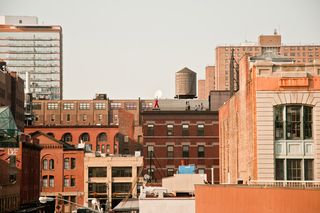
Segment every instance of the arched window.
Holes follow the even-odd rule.
[[[54,169],[54,161],[55,160],[51,159],[49,161],[49,169],[52,170]]]
[[[81,142],[86,142],[90,141],[90,138],[88,133],[85,133],[81,134],[81,135],[79,139],[79,143],[80,142],[83,141]]]
[[[44,158],[42,166],[43,170],[48,170],[48,161],[49,160],[45,159]]]
[[[72,142],[72,137],[71,133],[66,133],[62,136],[61,140],[65,142]]]
[[[47,135],[54,138],[55,137],[53,133],[52,132],[48,132],[50,133],[47,133]]]
[[[100,133],[97,137],[97,142],[103,142],[107,141],[107,134],[105,133]]]

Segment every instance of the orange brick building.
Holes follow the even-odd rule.
[[[271,52],[265,52],[263,55],[249,58],[245,57],[240,62],[240,89],[219,110],[220,179],[221,183],[226,183],[270,181],[320,181],[320,140],[320,63],[293,63],[285,57],[281,57]]]
[[[84,149],[78,149],[65,142],[60,141],[44,133],[38,131],[31,134],[32,138],[38,139],[41,147],[42,147],[41,154],[39,159],[41,171],[40,177],[41,181],[41,196],[46,196],[59,198],[81,205],[84,203],[84,163]],[[76,207],[69,203],[59,202],[57,199],[54,207],[56,212],[69,212]]]

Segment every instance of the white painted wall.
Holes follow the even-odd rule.
[[[0,24],[13,25],[37,25],[38,23],[38,18],[35,16],[0,16]],[[23,23],[19,23],[19,20],[23,21],[21,22]]]
[[[174,197],[176,198],[162,198],[164,199],[153,198],[139,199],[139,212],[142,213],[195,213],[195,201],[194,197],[190,198],[180,198]]]

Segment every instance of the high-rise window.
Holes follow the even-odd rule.
[[[182,127],[182,136],[189,136],[189,125],[187,124],[183,124]]]
[[[169,158],[173,158],[174,156],[174,149],[173,145],[168,145],[167,148],[167,157]]]
[[[197,127],[197,135],[200,136],[204,136],[204,124],[198,124]]]
[[[182,150],[182,157],[187,158],[189,157],[189,146],[187,145],[183,145]]]
[[[154,125],[152,124],[148,124],[147,127],[147,136],[154,136]]]
[[[168,124],[167,127],[167,135],[169,136],[173,136],[174,134],[174,126],[172,124]]]
[[[198,146],[198,157],[202,157],[201,158],[205,157],[205,147],[203,145],[199,145],[201,146]]]

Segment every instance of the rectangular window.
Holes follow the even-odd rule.
[[[107,184],[103,183],[89,183],[88,186],[88,191],[89,195],[88,196],[89,198],[96,197],[99,192],[99,196],[100,198],[102,197],[106,197],[107,195]]]
[[[189,146],[187,145],[183,145],[182,150],[182,157],[187,158],[189,157]]]
[[[71,116],[72,115],[68,114],[66,116],[66,121],[69,122],[71,121]]]
[[[42,187],[48,187],[48,178],[47,180],[48,177],[47,176],[43,176],[42,179]]]
[[[136,110],[137,108],[137,104],[136,103],[128,102],[129,103],[125,103],[125,108],[128,110]]]
[[[152,124],[148,124],[147,127],[147,136],[154,136],[154,125]]]
[[[87,121],[87,116],[88,115],[84,114],[82,116],[82,121]]]
[[[50,120],[53,121],[55,121],[55,114],[51,114],[50,116]]]
[[[74,108],[74,103],[64,103],[63,105],[63,109],[66,110],[73,110]]]
[[[189,125],[185,124],[183,124],[182,127],[182,136],[189,136]]]
[[[75,169],[76,165],[76,159],[75,158],[71,158],[71,169]]]
[[[167,170],[167,174],[168,178],[169,176],[173,176],[174,174],[174,168],[168,168]]]
[[[198,146],[198,157],[205,157],[205,147],[203,145],[199,145],[201,146]]]
[[[103,117],[102,114],[99,114],[98,117],[98,121],[101,122]]]
[[[129,193],[131,190],[132,184],[130,183],[112,183],[112,193]]]
[[[310,107],[304,106],[303,109],[304,107],[304,112],[303,116],[304,120],[304,126],[303,130],[304,134],[304,139],[312,139],[312,108]]]
[[[32,110],[41,110],[41,103],[32,103]]]
[[[314,168],[313,161],[312,159],[305,159],[304,162],[304,170],[305,180],[314,180],[313,171],[313,166]]]
[[[132,167],[112,167],[112,177],[132,177]]]
[[[204,136],[204,125],[202,124],[198,124],[197,127],[197,135],[200,136]]]
[[[80,103],[79,105],[79,109],[82,110],[89,110],[90,108],[90,103]]]
[[[288,106],[287,109],[287,115],[286,113],[287,121],[287,139],[300,139],[301,128],[301,116],[300,114],[301,110],[301,106]]]
[[[47,109],[50,110],[57,110],[58,108],[58,103],[48,103],[47,105]]]
[[[70,169],[70,159],[68,158],[64,158],[64,169]]]
[[[89,167],[89,175],[88,173],[89,178],[94,177],[107,177],[107,167]]]
[[[64,176],[64,187],[69,187],[69,176]]]
[[[199,168],[198,170],[198,174],[205,174],[205,169],[203,168]]]
[[[113,109],[121,109],[121,103],[115,102],[114,102],[110,104],[112,110]]]
[[[54,187],[54,176],[51,176],[50,174],[49,181],[49,185],[50,187]]]
[[[284,159],[276,159],[275,162],[276,163],[275,168],[275,179],[278,180],[284,180]]]
[[[76,185],[76,183],[75,176],[71,176],[70,183],[71,188],[72,187]]]
[[[287,180],[301,180],[301,160],[299,159],[287,159]]]
[[[283,106],[279,106],[274,108],[275,110],[275,138],[276,140],[283,139],[284,139],[284,128],[283,124],[284,126],[283,115],[283,111],[284,107]]]
[[[174,131],[173,125],[172,124],[168,124],[167,127],[167,135],[169,136],[173,136],[174,134],[173,129]]]
[[[95,109],[99,110],[103,109],[106,109],[106,104],[105,103],[97,102],[99,103],[95,103]]]
[[[169,158],[173,158],[174,156],[174,149],[173,145],[168,145],[167,148],[167,157]]]
[[[153,151],[154,153],[154,147],[153,146],[149,146],[147,147],[148,155],[149,158],[154,155]]]

